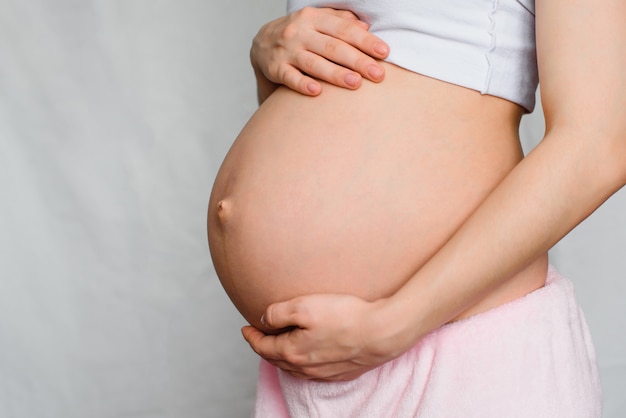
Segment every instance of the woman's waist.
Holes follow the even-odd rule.
[[[341,141],[355,146],[366,145],[367,140],[389,142],[390,147],[399,141],[413,141],[418,145],[423,141],[431,141],[430,145],[437,146],[438,139],[456,141],[458,145],[470,144],[481,146],[480,142],[496,141],[519,147],[518,131],[523,109],[510,101],[494,96],[481,94],[477,91],[410,71],[386,62],[379,62],[385,70],[385,79],[377,84],[364,79],[360,88],[356,90],[344,89],[322,82],[322,93],[316,97],[304,96],[283,87],[275,91],[258,110],[251,120],[257,139],[260,129],[266,130],[261,135],[271,135],[275,138],[302,138],[314,146],[329,146],[328,140]],[[242,134],[246,136],[246,128]]]

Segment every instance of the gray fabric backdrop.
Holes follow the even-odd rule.
[[[260,24],[283,13],[284,1],[130,0],[0,0],[0,418],[186,418],[247,416],[253,401],[257,360],[238,333],[242,322],[215,278],[206,244],[205,223],[206,205],[213,178],[232,140],[255,108],[254,82],[247,55],[250,42]],[[619,193],[553,251],[553,262],[574,279],[595,339],[605,392],[605,417],[626,417],[626,305],[622,302],[626,294],[626,193]],[[542,116],[538,112],[525,119],[522,129],[527,148],[543,135]]]

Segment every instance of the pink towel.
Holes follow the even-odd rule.
[[[263,360],[260,365],[256,405],[253,414],[255,418],[306,417],[336,417],[395,418],[410,417],[435,418],[592,418],[601,416],[601,391],[594,350],[586,323],[575,297],[571,282],[550,268],[546,286],[521,298],[486,312],[442,327],[423,338],[414,348],[400,357],[349,382],[314,382],[293,378]]]

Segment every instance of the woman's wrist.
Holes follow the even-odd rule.
[[[367,332],[373,336],[372,341],[376,342],[370,348],[371,351],[382,357],[386,357],[386,361],[399,356],[408,350],[418,342],[427,332],[421,327],[420,323],[418,310],[413,310],[413,312],[408,312],[399,301],[396,294],[394,296],[378,300],[372,303],[372,314],[368,321],[369,326]]]
[[[433,331],[452,320],[464,310],[467,304],[471,304],[474,299],[469,297],[473,292],[464,289],[459,293],[453,291],[455,287],[463,287],[455,280],[445,280],[444,277],[459,277],[459,271],[450,270],[449,266],[440,266],[436,262],[422,268],[394,294],[386,298],[374,302],[376,314],[374,324],[375,332],[380,335],[381,347],[389,352],[396,350],[402,350],[394,354],[399,355],[414,346],[421,339]],[[386,343],[388,347],[384,348]]]

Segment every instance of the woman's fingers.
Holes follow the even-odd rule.
[[[247,326],[242,329],[242,334],[253,350],[260,356],[270,363],[297,378],[320,381],[345,381],[355,379],[372,368],[349,361],[311,363],[308,355],[297,353],[291,340],[293,331],[278,335],[267,335],[251,326]]]
[[[299,93],[311,96],[315,96],[321,93],[321,86],[320,82],[309,76],[303,73],[297,68],[289,64],[283,64],[283,68],[279,72],[279,83]]]
[[[350,89],[360,88],[362,76],[374,82],[380,82],[384,77],[384,68],[376,60],[341,40],[319,33],[314,33],[309,37],[304,49],[296,51],[292,59],[293,64],[284,64],[283,71],[279,73],[279,82],[295,90],[307,94],[306,89],[311,89],[311,83],[316,83],[315,79],[322,80],[334,85]]]
[[[335,17],[323,18],[314,20],[314,26],[316,30],[331,37],[342,41],[356,48],[360,51],[368,56],[378,59],[383,59],[387,57],[389,53],[389,49],[388,45],[372,33],[368,32],[369,26],[368,24],[357,19],[341,17]]]
[[[276,335],[267,335],[251,326],[242,327],[242,334],[253,350],[260,356],[283,370],[297,372],[301,372],[305,364],[308,364],[308,358],[307,354],[302,354],[295,351],[294,344],[289,341],[292,331]]]
[[[310,320],[309,310],[306,303],[302,303],[302,297],[298,297],[288,301],[275,303],[268,306],[263,317],[261,318],[261,322],[269,328],[272,329],[279,329],[291,327],[300,328],[307,328],[309,324]]]
[[[314,32],[304,38],[305,42],[304,47],[308,50],[327,60],[331,66],[326,67],[326,71],[331,69],[335,72],[331,75],[327,71],[318,77],[332,83],[337,80],[344,80],[347,71],[339,71],[338,66],[355,71],[364,77],[376,82],[382,81],[384,74],[384,70],[377,60],[387,58],[390,48],[380,39],[367,31],[368,25],[359,20],[342,17],[336,15],[324,16],[325,9],[310,9],[306,8],[300,11],[304,19],[310,19]]]
[[[384,77],[384,69],[377,60],[387,57],[389,49],[380,39],[368,32],[369,24],[360,21],[352,12],[325,8],[321,9],[307,7],[286,17],[277,19],[263,26],[255,38],[251,52],[251,60],[257,74],[261,74],[272,83],[284,85],[300,93],[313,96],[319,94],[322,87],[318,80],[349,89],[359,88],[363,77],[375,82],[381,81]]]
[[[280,353],[280,344],[276,335],[267,335],[252,326],[244,326],[241,331],[244,338],[255,352],[260,356],[273,364],[279,361],[282,361],[282,357]],[[284,363],[283,366],[287,365],[286,361]]]
[[[290,88],[300,93],[315,96],[321,92],[321,85],[319,79],[334,85],[350,89],[357,89],[361,84],[362,78],[360,74],[343,67],[337,65],[317,55],[307,51],[303,51],[294,59],[295,65],[283,64],[283,66],[278,72],[281,83]]]
[[[381,64],[371,57],[349,44],[334,37],[319,33],[314,36],[309,37],[303,51],[296,55],[296,66],[306,73],[330,83],[350,88],[358,87],[356,81],[363,77],[375,82],[380,82],[384,77],[384,70]],[[351,85],[347,79],[348,74],[356,79]]]
[[[380,318],[386,306],[385,301],[369,302],[351,295],[341,294],[315,294],[302,296],[284,302],[274,303],[268,307],[261,322],[268,331],[285,331],[275,335],[268,335],[250,326],[242,328],[242,334],[254,351],[266,360],[296,377],[324,381],[351,380],[379,365],[396,357],[407,349],[391,323],[378,321],[372,318]]]
[[[318,10],[324,10],[338,17],[340,17],[349,20],[353,20],[359,22],[367,29],[370,26],[364,22],[359,20],[358,16],[357,16],[352,12],[348,10],[335,9],[329,8],[321,8]]]

